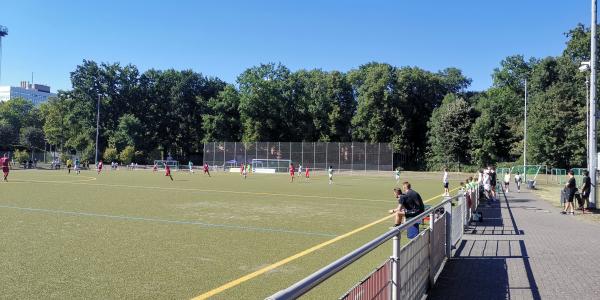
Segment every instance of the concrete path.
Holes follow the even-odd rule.
[[[499,202],[481,205],[480,209],[483,213],[484,221],[468,229],[462,242],[458,245],[453,257],[446,265],[428,298],[433,299],[600,299],[600,225],[584,223],[569,215],[561,215],[559,209],[540,199],[529,190],[519,193],[510,193]]]

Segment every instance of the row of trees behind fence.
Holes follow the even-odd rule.
[[[66,152],[76,152],[82,159],[93,161],[95,147],[96,103],[100,98],[100,127],[99,148],[102,156],[109,160],[148,162],[170,153],[179,160],[200,159],[205,141],[257,141],[390,142],[402,167],[439,169],[443,166],[475,165],[522,160],[524,81],[528,79],[530,92],[528,162],[564,167],[584,165],[585,161],[585,75],[577,70],[581,61],[589,60],[589,29],[579,25],[567,33],[566,49],[560,56],[526,59],[519,55],[507,57],[493,73],[493,86],[482,92],[467,91],[471,81],[456,67],[433,72],[414,67],[398,67],[383,63],[367,63],[347,72],[315,70],[290,71],[285,65],[272,63],[255,66],[244,71],[233,84],[189,70],[149,70],[142,72],[135,66],[84,60],[71,74],[72,90],[59,92],[57,97],[37,108],[21,98],[0,104],[0,147],[5,149],[22,148],[33,150],[49,145]]]

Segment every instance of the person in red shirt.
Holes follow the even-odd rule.
[[[305,174],[305,180],[309,181],[310,178],[309,167],[306,167]]]
[[[212,177],[210,176],[209,167],[207,163],[206,162],[204,165],[204,174],[208,174],[209,177]]]
[[[103,166],[103,162],[101,159],[98,163],[97,168],[97,172],[99,175],[102,170]]]
[[[171,177],[170,178],[173,182],[173,177],[172,177],[170,168],[168,164],[165,164],[165,176]]]
[[[295,169],[293,163],[291,163],[289,169],[290,174],[291,178],[290,183],[292,183],[294,179],[295,175]]]
[[[6,181],[9,174],[9,159],[7,153],[6,155],[6,152],[2,158],[0,158],[0,162],[4,176],[3,180]]]

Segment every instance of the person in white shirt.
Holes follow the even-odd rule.
[[[515,182],[517,187],[517,191],[520,192],[520,187],[522,182],[522,178],[519,172],[518,171],[514,177]]]
[[[509,172],[504,175],[504,185],[505,193],[508,193],[509,191],[510,178],[511,178],[510,172]]]
[[[491,192],[491,183],[490,185],[491,178],[489,172],[489,170],[484,170],[483,174],[482,183],[483,181],[484,190],[485,194],[488,199],[490,199],[492,195]]]
[[[449,186],[448,173],[448,169],[446,168],[444,168],[443,182],[444,192],[444,196],[449,196]]]

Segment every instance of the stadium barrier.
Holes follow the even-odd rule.
[[[469,223],[479,201],[479,189],[475,190],[461,191],[457,196],[445,198],[442,202],[425,210],[425,212],[392,229],[289,287],[274,294],[266,299],[272,300],[291,299],[298,298],[372,251],[387,241],[392,240],[392,256],[381,264],[375,271],[367,276],[339,299],[421,299],[433,285],[444,267],[446,260],[450,258],[453,249],[462,239],[464,229]],[[429,227],[425,229],[403,246],[400,245],[402,233],[426,218],[429,218]],[[467,194],[471,197],[471,201],[467,201]]]

